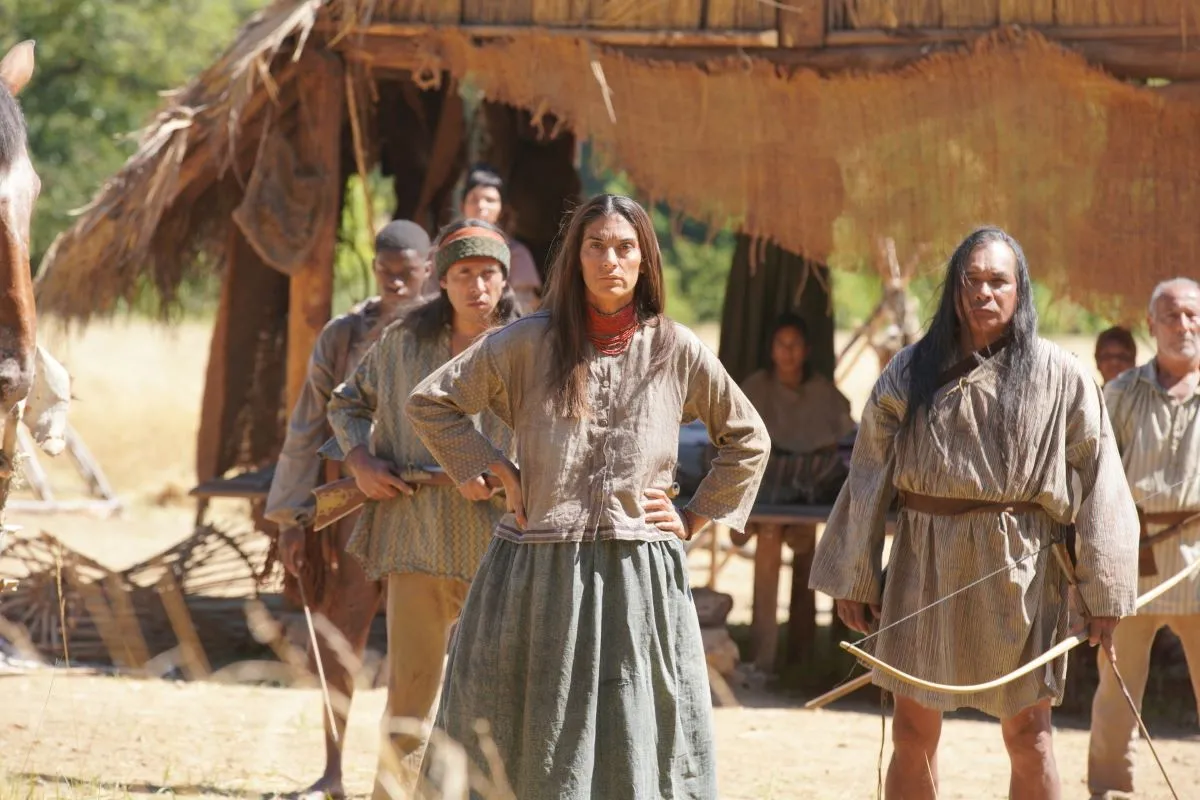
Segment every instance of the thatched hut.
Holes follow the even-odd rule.
[[[991,220],[1010,227],[1026,245],[1039,276],[1090,306],[1136,315],[1155,280],[1189,269],[1200,253],[1200,124],[1186,81],[1200,77],[1198,0],[750,0],[279,0],[246,24],[227,53],[189,85],[174,93],[143,135],[138,151],[47,254],[38,283],[42,311],[81,321],[111,311],[149,282],[168,303],[190,270],[222,270],[222,288],[203,409],[198,470],[201,480],[273,459],[313,340],[330,313],[333,253],[346,178],[379,167],[395,180],[398,215],[433,226],[444,220],[465,153],[464,80],[484,96],[489,158],[509,175],[519,237],[544,258],[565,204],[577,194],[576,145],[589,139],[603,158],[627,171],[641,190],[702,221],[734,224],[744,234],[730,283],[722,355],[736,375],[758,359],[763,321],[788,306],[803,305],[831,329],[823,278],[831,255],[851,262],[889,235],[903,252],[924,245],[943,250],[974,223]],[[1174,80],[1168,91],[1145,88],[1151,78]]]

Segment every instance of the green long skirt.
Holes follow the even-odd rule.
[[[699,625],[691,596],[684,548],[680,542],[609,541],[520,544],[497,538],[492,541],[472,585],[451,646],[436,726],[467,749],[468,757],[488,775],[475,720],[487,720],[510,785],[519,800],[632,800],[666,798],[708,800],[717,797],[709,688]],[[425,790],[442,783],[426,764]]]

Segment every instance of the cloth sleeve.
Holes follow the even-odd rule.
[[[358,446],[370,448],[374,416],[377,405],[378,363],[380,350],[386,340],[382,338],[368,350],[351,376],[333,391],[327,407],[327,415],[337,443],[343,455],[347,455]]]
[[[265,517],[282,528],[307,525],[311,520],[315,504],[310,491],[317,486],[320,473],[320,457],[318,453],[327,436],[326,407],[334,388],[341,376],[335,375],[339,353],[349,348],[350,325],[336,321],[326,327],[318,339],[308,363],[306,379],[290,417],[284,441],[269,491],[264,512]]]
[[[1127,616],[1135,613],[1137,596],[1139,523],[1136,509],[1124,472],[1116,440],[1103,397],[1090,378],[1084,378],[1090,386],[1082,386],[1070,412],[1066,435],[1066,458],[1068,465],[1078,476],[1081,491],[1079,508],[1076,515],[1076,572],[1081,594],[1093,616]]]
[[[894,499],[895,439],[902,420],[903,406],[889,390],[892,370],[885,370],[865,406],[854,446],[848,475],[827,521],[824,532],[816,549],[810,575],[809,587],[835,598],[867,603],[880,603],[882,598],[882,555],[886,531],[887,513]]]
[[[770,437],[760,416],[751,402],[728,374],[715,355],[706,346],[698,345],[689,373],[683,405],[683,422],[701,419],[717,452],[707,476],[702,479],[686,510],[725,525],[739,532],[744,530],[753,507],[771,449]]]
[[[493,353],[494,337],[485,337],[431,374],[414,388],[407,401],[405,411],[414,429],[434,457],[456,484],[462,484],[484,473],[489,464],[505,456],[503,452],[475,427],[472,416],[489,409],[511,428],[512,418],[505,376],[497,366],[497,355]]]

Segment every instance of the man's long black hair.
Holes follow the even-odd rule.
[[[926,334],[914,345],[908,368],[908,403],[904,424],[907,428],[923,409],[928,414],[939,385],[939,377],[946,369],[971,354],[961,350],[962,323],[958,311],[960,294],[965,288],[965,271],[974,250],[998,241],[1008,246],[1015,255],[1017,304],[1009,329],[1010,339],[1002,354],[997,355],[1005,375],[998,385],[1000,418],[996,422],[1013,430],[1023,393],[1027,392],[1033,367],[1033,350],[1037,335],[1037,316],[1025,254],[1019,243],[1005,231],[997,227],[980,227],[964,239],[953,253],[948,264],[939,304]]]

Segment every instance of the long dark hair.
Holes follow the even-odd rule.
[[[976,229],[958,245],[949,261],[938,307],[927,332],[914,346],[908,366],[908,404],[904,423],[907,427],[922,409],[930,411],[941,372],[970,354],[961,352],[961,321],[959,317],[959,298],[965,282],[965,271],[971,256],[978,248],[996,242],[1005,244],[1012,250],[1016,261],[1017,304],[1009,328],[1009,341],[1002,354],[997,355],[1007,374],[999,384],[1000,423],[1013,430],[1023,393],[1027,392],[1033,367],[1032,354],[1036,339],[1038,321],[1025,254],[1019,243],[1003,229],[988,226]]]
[[[439,294],[406,314],[401,324],[413,332],[418,339],[427,340],[436,338],[453,322],[454,309],[445,289],[439,286]],[[505,286],[492,315],[493,327],[506,325],[520,317],[517,301],[509,283],[506,269],[505,276]],[[463,219],[446,226],[439,233],[434,243],[432,254],[447,236],[465,227],[478,227],[504,234],[497,226],[482,220],[474,219]]]
[[[775,370],[772,354],[775,338],[782,331],[788,328],[796,330],[804,341],[806,348],[809,344],[809,337],[807,324],[803,318],[793,312],[786,311],[774,321],[767,340],[768,349],[766,369],[773,374]],[[806,357],[802,368],[801,377],[802,382],[809,380],[813,373],[811,358]]]
[[[601,194],[577,208],[566,223],[548,277],[548,283],[543,305],[550,315],[551,372],[550,379],[554,388],[555,411],[564,416],[580,418],[587,414],[586,389],[588,363],[594,354],[587,337],[587,298],[580,257],[584,234],[590,224],[609,215],[619,215],[628,221],[636,231],[642,257],[641,272],[635,288],[633,301],[639,324],[659,326],[650,370],[653,374],[673,356],[676,333],[672,324],[660,324],[665,321],[666,294],[660,249],[649,215],[637,202],[623,195]]]

